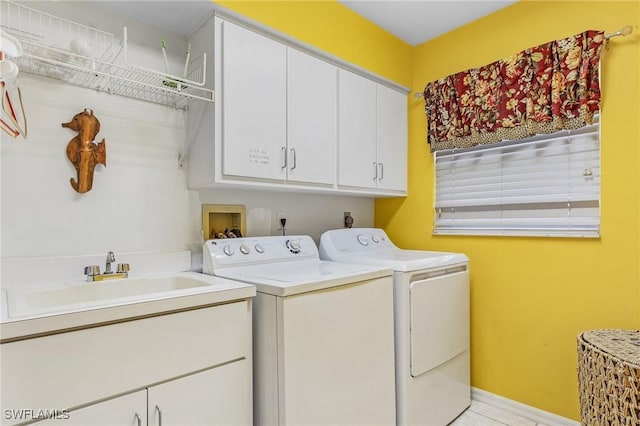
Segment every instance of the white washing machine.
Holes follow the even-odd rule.
[[[343,264],[320,260],[317,246],[309,236],[277,236],[206,241],[203,251],[203,272],[255,285],[258,292],[253,302],[254,361],[254,424],[261,425],[388,425],[395,423],[395,379],[393,301],[393,271],[389,267],[355,264]]]
[[[321,237],[320,258],[335,261],[393,267],[395,288],[394,292],[396,349],[396,397],[397,425],[420,425],[439,426],[448,424],[464,411],[470,404],[470,364],[469,349],[470,335],[468,258],[462,254],[398,249],[382,229],[354,228],[327,231]]]

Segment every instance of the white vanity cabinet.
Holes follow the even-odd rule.
[[[141,390],[75,410],[72,412],[68,411],[60,412],[49,411],[47,415],[51,416],[49,419],[38,421],[34,423],[39,426],[52,426],[56,425],[73,426],[113,426],[117,425],[130,426],[147,426],[147,390]]]
[[[3,343],[0,347],[2,378],[1,384],[3,416],[2,425],[20,424],[41,410],[57,410],[59,418],[45,420],[37,424],[94,425],[246,425],[252,423],[251,298],[222,304],[109,324],[101,324],[82,329]],[[18,412],[29,408],[34,412],[25,412],[19,419]]]
[[[338,185],[347,187],[386,190],[403,194],[406,193],[407,179],[407,115],[406,94],[399,92],[346,70],[339,70],[339,88]]]
[[[150,387],[145,390],[135,392],[67,412],[57,413],[57,417],[35,423],[39,426],[59,424],[64,419],[64,426],[112,426],[116,425],[149,426],[173,425],[177,426],[188,425],[246,425],[248,420],[247,409],[251,404],[246,388],[246,380],[247,360],[233,362],[228,365],[211,369]]]
[[[189,111],[188,166],[189,187],[197,189],[215,186],[233,186],[307,192],[351,193],[361,195],[406,195],[407,111],[406,94],[383,85],[380,78],[368,77],[346,70],[356,68],[284,36],[238,19],[215,15],[191,37],[192,46],[208,51],[214,58],[214,70],[208,70],[207,81],[214,80],[215,106],[195,105]],[[345,75],[353,75],[353,85]]]
[[[148,407],[149,425],[246,425],[251,423],[251,417],[247,416],[248,412],[247,407],[251,406],[252,401],[247,390],[247,380],[246,373],[248,369],[247,360],[239,360],[226,365],[150,387],[148,391]]]

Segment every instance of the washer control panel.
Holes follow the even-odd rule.
[[[299,235],[295,236],[250,237],[242,238],[218,239],[206,241],[203,247],[203,272],[212,274],[214,269],[280,261],[307,258],[319,258],[319,253],[316,245],[311,236]]]
[[[301,245],[299,240],[295,239],[288,239],[285,244],[291,253],[295,254],[299,254],[301,251]]]

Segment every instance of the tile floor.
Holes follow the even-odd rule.
[[[527,419],[507,411],[494,407],[482,402],[472,401],[470,407],[449,426],[546,426],[531,419]]]

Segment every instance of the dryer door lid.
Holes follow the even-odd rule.
[[[469,279],[468,270],[429,278],[412,282],[410,286],[410,322],[411,376],[416,377],[448,361],[469,348],[470,328],[469,303]]]

